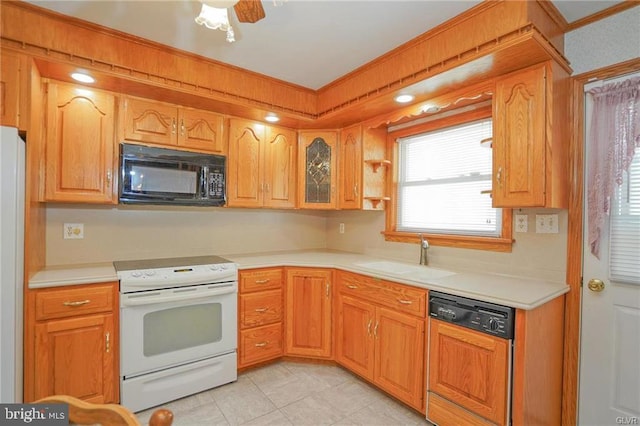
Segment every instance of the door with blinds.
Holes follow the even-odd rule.
[[[601,121],[594,103],[593,89],[628,80],[630,76],[611,82],[585,86],[585,130],[586,134],[585,201],[584,259],[583,274],[578,425],[640,424],[640,149],[638,149],[627,170],[621,173],[619,181],[615,182],[613,195],[605,200],[609,207],[609,211],[599,229],[598,256],[593,254],[593,244],[589,237],[589,227],[594,215],[592,209],[598,208],[597,203],[589,204],[590,190],[589,176],[594,176],[593,155],[600,155],[589,145],[593,137],[592,121]],[[622,105],[628,112],[640,105],[638,101],[635,106]],[[623,128],[617,121],[618,132]],[[636,88],[640,92],[640,79]],[[640,114],[639,108],[634,114]]]

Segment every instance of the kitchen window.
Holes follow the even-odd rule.
[[[489,108],[456,115],[391,134],[396,143],[395,197],[392,203],[393,214],[388,215],[386,236],[388,240],[409,242],[416,241],[421,232],[432,244],[503,251],[511,251],[511,209],[493,208],[490,192],[492,183],[492,155],[490,144],[492,133],[492,121]]]

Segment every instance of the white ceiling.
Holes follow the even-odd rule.
[[[331,1],[289,0],[276,7],[273,0],[262,0],[267,17],[256,23],[238,23],[234,12],[230,11],[230,19],[235,31],[236,43],[226,43],[224,32],[205,28],[196,24],[193,19],[199,14],[201,2],[193,0],[44,0],[28,0],[39,6],[220,61],[313,89],[318,89],[394,48],[478,4],[480,0],[335,0]],[[555,0],[553,2],[569,23],[614,5],[621,1]]]

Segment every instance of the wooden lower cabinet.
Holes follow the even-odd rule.
[[[37,375],[35,385],[35,398],[61,394],[74,396],[90,402],[99,403],[108,403],[117,402],[116,391],[118,384],[118,376],[114,368],[117,354],[114,342],[116,337],[113,314],[101,314],[60,320],[48,321],[37,325],[35,330],[36,338],[35,346]]]
[[[119,380],[118,361],[119,355],[118,332],[117,282],[100,284],[72,286],[36,290],[34,297],[29,298],[35,305],[31,312],[35,312],[34,337],[32,348],[25,349],[27,353],[33,353],[32,362],[28,356],[25,362],[25,369],[34,368],[34,382],[25,381],[25,400],[35,400],[55,394],[70,395],[93,403],[119,403]]]
[[[416,316],[396,311],[356,297],[341,291],[337,296],[336,352],[335,357],[337,362],[350,370],[375,384],[385,391],[420,411],[424,410],[425,386],[424,379],[425,343],[424,325],[425,321],[424,316]]]
[[[286,283],[286,339],[285,354],[290,355],[320,358],[330,358],[332,354],[331,338],[332,334],[331,325],[331,290],[332,270],[305,268],[288,268]]]
[[[463,407],[496,425],[508,425],[507,414],[509,361],[510,341],[431,318],[430,323],[429,350],[429,387],[430,395],[435,394],[453,403],[463,412]],[[460,425],[458,416],[438,416],[433,419],[430,399],[429,415],[431,420],[443,425]],[[441,406],[436,396],[436,409]]]
[[[279,268],[260,268],[262,269],[242,270],[239,274],[239,299],[238,368],[244,368],[283,356],[283,319],[284,315],[283,302],[283,270]]]

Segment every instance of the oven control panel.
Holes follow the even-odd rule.
[[[220,263],[214,264],[159,268],[126,270],[116,272],[120,281],[120,290],[122,293],[155,289],[159,289],[204,284],[211,284],[232,281],[237,281],[237,266],[233,263]]]
[[[510,307],[442,293],[431,291],[429,301],[429,316],[451,323],[507,339],[512,339],[514,334],[515,309]]]

